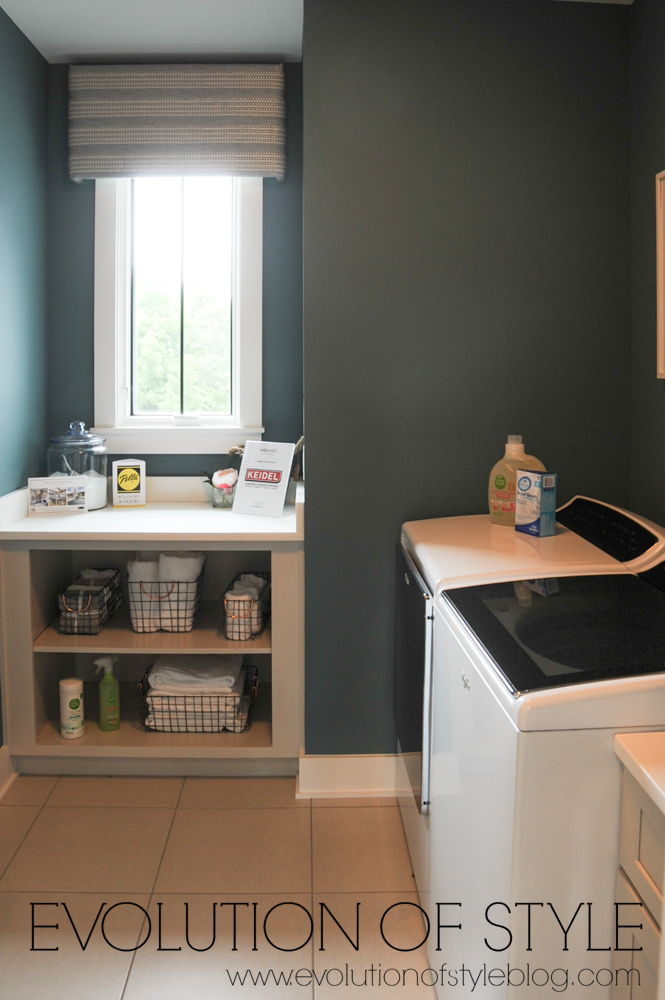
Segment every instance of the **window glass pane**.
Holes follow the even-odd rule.
[[[231,329],[233,184],[231,178],[186,178],[184,184],[184,291],[183,408],[186,413],[231,414]]]
[[[231,178],[143,178],[134,180],[133,233],[132,413],[137,415],[193,413],[231,415],[231,310],[233,263],[233,182]]]
[[[132,353],[132,412],[136,414],[171,414],[180,412],[180,380],[181,248],[182,239],[181,198],[182,183],[180,178],[139,178],[133,182],[133,320]]]

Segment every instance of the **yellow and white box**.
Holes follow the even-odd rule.
[[[134,459],[126,459],[113,462],[112,468],[113,496],[113,507],[142,506],[146,505],[146,466],[145,461]]]

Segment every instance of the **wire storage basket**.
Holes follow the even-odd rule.
[[[190,632],[193,627],[194,617],[199,605],[202,577],[202,572],[197,579],[191,582],[173,581],[128,581],[128,599],[132,628],[137,632],[152,632],[161,630],[172,632]]]
[[[119,608],[122,602],[121,575],[117,569],[96,569],[83,572],[58,598],[59,615],[58,624],[58,631],[65,634],[78,634],[97,635],[111,615]]]
[[[251,709],[256,699],[258,687],[258,674],[256,666],[246,666],[243,695],[161,695],[149,685],[149,671],[147,671],[140,682],[137,690],[140,720],[146,729],[172,733],[218,733],[224,731],[240,733],[249,727]]]
[[[271,594],[270,573],[258,571],[249,573],[242,573],[233,578],[226,591],[226,595],[223,602],[223,619],[222,628],[227,640],[248,640],[253,639],[262,632],[270,615],[271,603]],[[235,585],[244,581],[249,576],[265,580],[265,585],[261,591],[257,601],[248,595],[228,596],[232,592]]]

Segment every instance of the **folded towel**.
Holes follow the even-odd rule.
[[[148,677],[150,686],[161,691],[165,685],[176,689],[177,694],[229,693],[238,678],[242,665],[242,655],[172,655],[158,656],[150,671]]]
[[[129,585],[129,604],[132,627],[139,632],[154,632],[160,629],[160,597],[158,578],[159,564],[156,557],[150,560],[139,558],[128,561],[127,566]]]
[[[128,577],[130,582],[141,582],[139,581],[153,582],[159,580],[159,563],[157,559],[151,560],[136,559],[134,560],[129,560],[127,564]]]
[[[163,581],[192,582],[196,580],[202,571],[205,559],[204,553],[198,552],[162,552],[159,557],[159,579]]]
[[[147,717],[147,721],[176,724],[181,728],[186,725],[197,726],[201,724],[217,724],[219,728],[232,725],[239,718],[246,718],[250,700],[246,695],[238,704],[242,703],[242,707],[235,707],[231,710],[211,713],[203,713],[191,711],[178,711],[174,710],[162,712],[163,711],[150,710]]]
[[[180,632],[191,631],[193,625],[198,593],[198,582],[189,582],[165,581],[159,584],[161,596],[160,601],[160,626],[163,631]]]
[[[158,710],[163,710],[168,703],[168,708],[211,711],[224,710],[224,698],[240,698],[244,690],[246,675],[246,669],[242,666],[235,681],[231,686],[222,686],[218,688],[201,690],[199,686],[178,684],[174,685],[164,684],[154,688],[150,685],[146,699],[149,707]],[[150,673],[147,677],[150,683]]]
[[[205,559],[204,554],[199,552],[166,552],[159,555],[159,578],[162,582],[162,597],[160,611],[160,626],[163,631],[179,632],[192,631],[197,595],[197,580],[202,571]]]
[[[263,612],[261,596],[267,585],[267,581],[253,574],[245,573],[235,579],[231,587],[224,595],[225,603],[225,633],[227,638],[233,640],[248,640],[263,629]]]
[[[231,589],[225,593],[225,599],[229,600],[233,599],[244,598],[252,600],[256,602],[259,598],[259,589],[255,586],[239,584],[240,583],[234,585]]]
[[[246,573],[240,575],[239,580],[241,584],[256,587],[259,593],[265,588],[267,580],[254,574]]]
[[[92,568],[88,568],[81,572],[80,576],[84,578],[101,582],[111,579],[117,571],[114,568],[99,570]]]

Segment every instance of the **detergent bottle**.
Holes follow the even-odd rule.
[[[545,466],[535,456],[526,455],[521,435],[508,435],[504,456],[494,466],[490,474],[488,492],[489,510],[492,523],[515,527],[516,470],[545,471]]]

